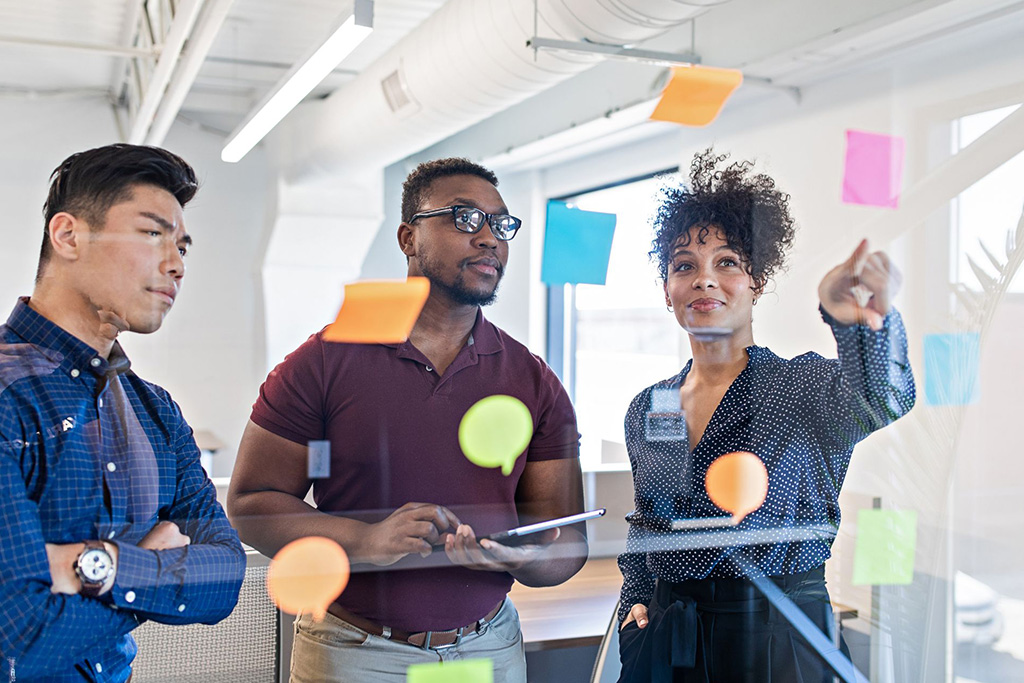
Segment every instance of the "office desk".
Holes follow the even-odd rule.
[[[614,557],[589,560],[578,574],[562,585],[546,588],[529,588],[516,583],[509,594],[519,611],[526,651],[598,645],[605,633],[619,595],[622,579]]]
[[[509,594],[519,611],[526,650],[531,651],[598,645],[604,636],[620,591],[622,579],[614,557],[589,560],[578,574],[562,585],[546,588],[529,588],[516,583]],[[858,618],[857,609],[833,602],[834,615],[837,628],[841,621]]]

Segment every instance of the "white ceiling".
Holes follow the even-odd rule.
[[[160,4],[157,0],[0,0],[0,97],[91,96],[117,98],[126,58],[105,52],[102,47],[131,47],[132,33],[129,23],[133,7],[147,4],[156,13]],[[233,129],[298,58],[323,39],[337,15],[352,4],[335,0],[235,0],[183,105],[180,115],[225,133]],[[309,97],[321,97],[343,86],[443,4],[445,0],[375,0],[374,32]]]
[[[734,0],[712,10],[697,22],[698,47],[707,62],[742,68],[750,75],[766,76],[787,84],[804,85],[868,58],[920,41],[936,40],[983,22],[997,23],[1024,12],[1024,0],[863,0],[852,5],[846,0]],[[129,49],[136,49],[132,19],[142,9],[159,19],[169,0],[0,0],[0,98],[67,97],[99,97],[115,102],[126,93],[123,84]],[[234,0],[178,116],[225,134],[231,131],[295,61],[324,38],[327,30],[350,0]],[[443,5],[446,0],[375,0],[374,33],[309,95],[318,99],[345,86]],[[688,30],[685,36],[665,35],[666,49],[678,49],[690,39]],[[871,6],[868,20],[850,18],[858,6]],[[627,91],[625,85],[608,87],[609,91]],[[552,127],[558,125],[557,116],[547,114]],[[791,24],[793,16],[804,16],[803,22]]]

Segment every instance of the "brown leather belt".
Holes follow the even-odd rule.
[[[500,602],[481,619],[465,626],[445,631],[408,632],[380,625],[372,621],[354,614],[334,603],[327,608],[328,612],[342,620],[370,634],[407,643],[423,649],[443,647],[457,645],[461,640],[465,632],[475,632],[483,625],[493,619],[500,609],[504,601]]]

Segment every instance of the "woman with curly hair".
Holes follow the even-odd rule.
[[[618,559],[624,578],[619,609],[622,681],[831,682],[831,674],[781,613],[769,604],[749,579],[751,567],[771,580],[826,634],[832,631],[832,616],[823,568],[840,521],[838,498],[855,443],[909,411],[916,400],[903,323],[891,301],[899,286],[899,274],[883,252],[870,253],[863,240],[848,260],[829,271],[819,285],[820,313],[837,341],[838,360],[809,353],[787,360],[754,343],[751,312],[769,281],[782,266],[795,232],[788,197],[768,175],[754,173],[751,162],[730,163],[710,149],[694,157],[689,187],[666,189],[656,220],[652,256],[659,266],[667,305],[689,337],[693,356],[679,374],[645,389],[632,401],[624,423],[635,488],[635,511],[629,515],[627,550]],[[755,453],[767,468],[769,485],[764,504],[727,531],[700,528],[718,526],[725,512],[713,504],[703,485],[708,467],[717,457],[736,451]]]

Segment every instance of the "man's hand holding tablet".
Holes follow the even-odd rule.
[[[602,508],[595,510],[524,526],[493,534],[477,539],[472,528],[464,524],[458,526],[455,534],[448,534],[445,538],[445,552],[452,562],[473,569],[485,571],[515,571],[533,560],[561,535],[559,527],[578,523],[604,515],[606,510]]]

